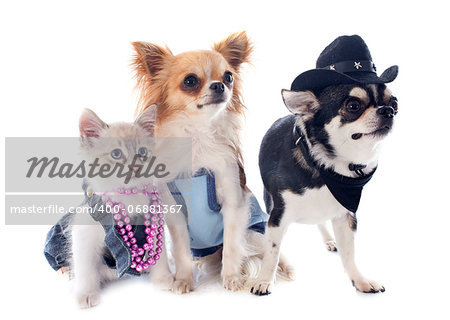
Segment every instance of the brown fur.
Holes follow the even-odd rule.
[[[153,103],[157,103],[158,121],[160,124],[166,122],[174,112],[181,111],[183,106],[176,106],[177,102],[173,103],[168,102],[168,92],[170,84],[167,80],[171,75],[176,74],[181,78],[185,76],[183,67],[192,64],[199,60],[202,61],[209,60],[213,63],[217,58],[217,53],[221,54],[229,64],[229,69],[233,72],[234,82],[232,101],[228,107],[230,111],[242,114],[245,108],[242,99],[239,71],[241,63],[248,63],[253,47],[244,31],[239,33],[232,34],[226,39],[218,43],[215,43],[212,51],[197,51],[187,52],[174,56],[170,50],[157,45],[145,42],[133,42],[132,44],[136,52],[132,62],[140,94],[138,107],[136,110],[136,115],[140,113]],[[177,83],[181,83],[180,79],[175,79]],[[219,79],[219,75],[213,75]]]
[[[132,42],[136,52],[132,64],[136,74],[137,84],[140,94],[138,107],[136,111],[136,116],[153,103],[157,104],[157,118],[156,135],[158,131],[158,127],[171,120],[173,116],[181,112],[188,112],[185,107],[187,103],[195,101],[203,90],[202,76],[210,76],[212,80],[222,81],[223,70],[231,71],[234,79],[231,101],[227,106],[228,112],[232,112],[237,116],[243,116],[245,108],[242,97],[241,88],[240,67],[242,63],[248,63],[253,47],[245,32],[234,33],[224,40],[213,45],[213,50],[203,50],[186,52],[175,55],[167,48],[145,42]],[[240,169],[240,177],[241,187],[245,190],[246,182],[239,138],[240,127],[236,127],[236,139],[230,147],[236,155]],[[194,73],[199,77],[200,83],[198,87],[192,90],[183,90],[181,84],[183,80],[190,72]],[[211,66],[211,70],[203,70],[197,66]],[[191,68],[197,68],[193,72]]]

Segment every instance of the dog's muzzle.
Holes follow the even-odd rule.
[[[393,107],[389,106],[382,106],[377,109],[377,114],[385,118],[385,119],[389,119],[394,117],[397,114],[397,110],[396,112]]]

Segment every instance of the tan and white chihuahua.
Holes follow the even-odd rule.
[[[243,287],[242,264],[250,254],[247,247],[262,248],[262,234],[248,231],[247,227],[249,219],[251,193],[247,187],[239,138],[244,110],[241,91],[241,66],[249,61],[252,50],[252,45],[244,31],[230,35],[227,39],[213,45],[212,50],[203,50],[186,52],[175,55],[168,49],[151,43],[139,42],[133,43],[136,53],[134,65],[140,90],[140,106],[137,113],[142,112],[148,106],[156,102],[158,114],[156,132],[157,137],[192,137],[192,167],[184,169],[192,174],[201,169],[206,169],[214,173],[217,201],[220,205],[224,223],[222,266],[223,287],[230,290],[237,290]],[[171,230],[174,246],[178,248],[174,254],[177,271],[176,280],[180,282],[179,292],[189,291],[192,287],[191,257],[189,251],[189,238],[186,227],[182,229],[179,225],[177,230]],[[288,277],[292,276],[292,269],[281,259],[280,268]],[[180,241],[184,241],[184,250],[180,250]]]

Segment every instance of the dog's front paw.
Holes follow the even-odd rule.
[[[269,295],[271,292],[272,283],[269,281],[261,281],[263,282],[258,282],[254,285],[252,287],[250,291],[252,293],[256,295],[262,296],[265,295]]]
[[[355,288],[359,291],[365,293],[373,293],[384,292],[385,288],[377,283],[377,282],[363,278],[362,279],[358,279],[352,280],[352,283]]]
[[[330,240],[325,242],[325,245],[328,251],[333,252],[337,252],[337,249],[335,240]]]
[[[243,289],[244,285],[244,280],[239,276],[224,276],[223,279],[223,287],[228,290],[233,291],[238,291]]]
[[[78,305],[81,309],[85,309],[93,307],[99,304],[100,302],[100,294],[97,292],[94,292],[90,293],[78,293],[76,294],[76,298]]]
[[[172,291],[177,294],[182,294],[189,293],[194,290],[193,281],[192,277],[187,279],[175,279],[175,280],[172,285]]]

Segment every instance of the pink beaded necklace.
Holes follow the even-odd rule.
[[[163,244],[164,222],[164,215],[161,209],[161,202],[158,191],[154,186],[151,191],[148,191],[149,185],[145,185],[141,188],[134,187],[132,188],[120,188],[112,194],[129,195],[135,195],[141,193],[149,197],[149,203],[148,210],[142,210],[144,215],[145,220],[144,225],[145,225],[146,241],[141,248],[138,246],[136,238],[134,234],[130,219],[128,209],[123,202],[111,200],[107,192],[101,194],[102,199],[106,206],[112,213],[115,221],[117,233],[121,236],[126,245],[130,248],[132,261],[130,268],[134,269],[139,272],[149,269],[149,267],[155,265],[160,258]]]

